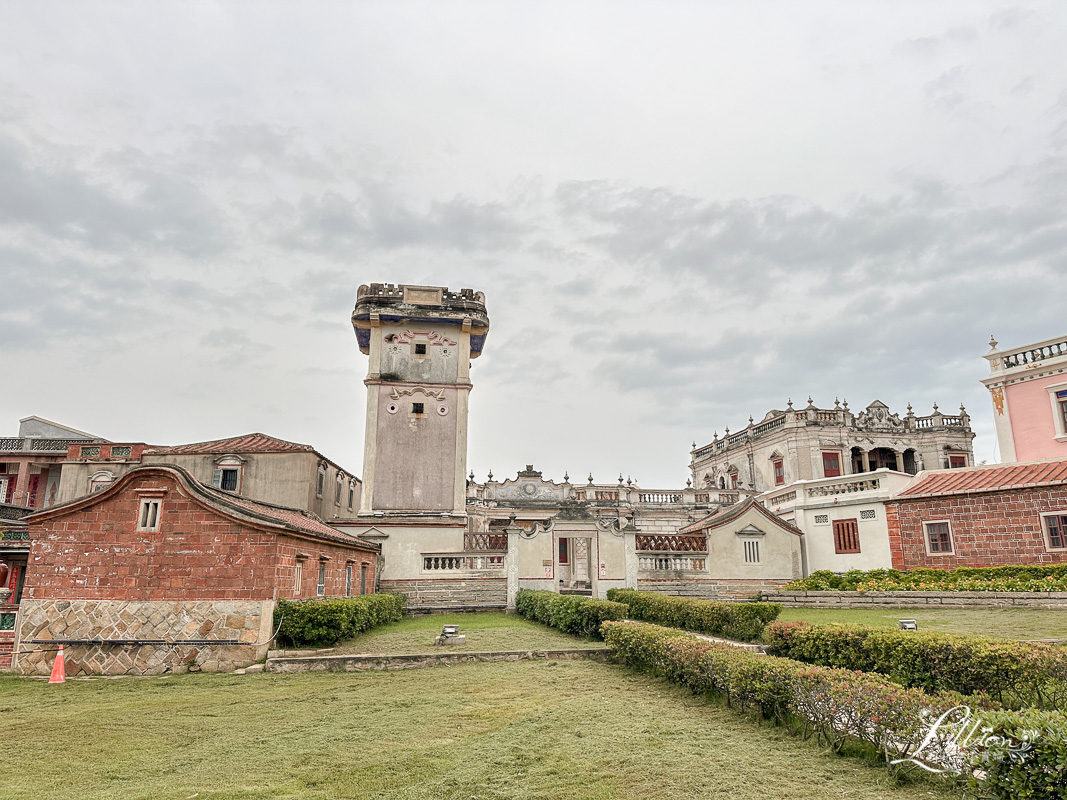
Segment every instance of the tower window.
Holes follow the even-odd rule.
[[[416,355],[426,355],[427,351],[427,345],[423,343],[416,343],[414,346],[414,351]]]
[[[424,413],[424,402],[412,402],[412,413],[420,415]]]

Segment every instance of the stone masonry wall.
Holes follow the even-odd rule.
[[[158,601],[87,600],[27,600],[23,601],[19,611],[19,649],[24,651],[36,648],[53,649],[53,645],[39,643],[31,640],[238,640],[241,644],[221,646],[204,643],[165,645],[65,644],[66,676],[96,674],[158,674],[191,670],[226,671],[250,665],[265,656],[272,630],[274,601],[218,600],[174,602]],[[17,670],[24,674],[50,674],[56,653],[48,652],[17,656]]]
[[[937,607],[967,608],[1022,607],[1056,609],[1067,609],[1067,592],[914,592],[908,591],[888,592],[824,591],[764,591],[763,600],[789,606],[836,608],[906,608]]]
[[[1023,489],[983,494],[950,496],[911,500],[903,499],[887,503],[886,514],[894,568],[907,570],[918,567],[949,568],[960,566],[989,566],[1009,564],[1042,564],[1067,562],[1067,550],[1048,551],[1040,513],[1067,509],[1067,487],[1049,488]],[[923,522],[949,521],[953,554],[931,554],[927,552]]]
[[[740,580],[697,578],[650,578],[638,576],[637,588],[639,591],[658,592],[666,595],[711,600],[748,600],[759,591],[765,593],[779,588],[785,581]]]
[[[381,581],[381,592],[402,594],[407,598],[406,609],[411,610],[429,607],[440,607],[469,605],[474,606],[494,606],[505,607],[507,600],[506,578],[480,578],[467,577],[461,578]]]

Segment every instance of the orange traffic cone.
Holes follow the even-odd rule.
[[[65,663],[64,658],[63,645],[61,644],[53,666],[49,682],[50,684],[61,683],[65,683]]]

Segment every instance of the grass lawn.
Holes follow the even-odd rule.
[[[0,675],[0,741],[12,758],[0,778],[0,797],[46,797],[50,799],[206,800],[268,798],[375,798],[469,800],[543,798],[671,798],[909,800],[951,796],[926,783],[894,788],[883,771],[857,760],[837,757],[770,726],[762,726],[667,683],[614,665],[578,661],[485,663],[394,672],[233,675],[184,675],[160,678],[86,679],[51,686],[43,681]]]
[[[1017,608],[975,609],[814,609],[785,607],[778,619],[782,621],[805,621],[813,623],[842,623],[898,627],[899,619],[915,619],[922,630],[991,636],[1015,639],[1067,639],[1067,614],[1060,610]]]
[[[585,648],[604,647],[603,642],[580,639],[513,614],[497,613],[473,613],[436,615],[408,618],[382,626],[341,644],[334,651],[339,654],[397,655],[448,652],[480,652]],[[457,624],[466,638],[466,644],[441,647],[434,646],[434,638],[440,634],[444,624]]]

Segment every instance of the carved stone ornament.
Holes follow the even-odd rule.
[[[444,400],[444,390],[431,390],[421,386],[401,389],[397,388],[393,389],[390,395],[391,399],[398,399],[405,396],[420,393],[427,397],[440,401]]]
[[[888,407],[876,400],[869,405],[866,410],[856,416],[856,424],[858,428],[869,430],[883,431],[903,429],[904,425],[898,414],[890,413]]]

